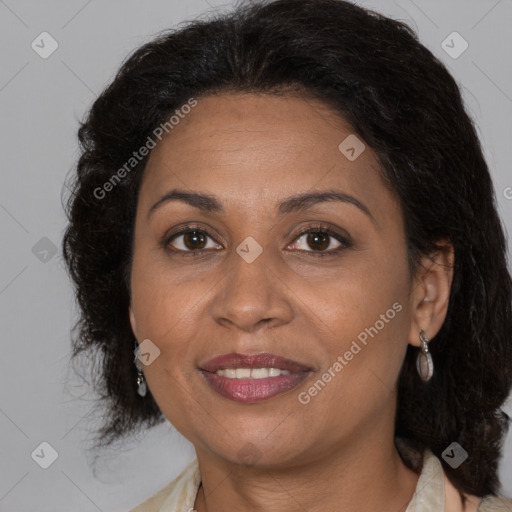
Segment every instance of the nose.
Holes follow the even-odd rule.
[[[211,306],[211,312],[215,321],[225,327],[234,326],[246,332],[253,332],[263,325],[275,327],[290,322],[293,317],[293,309],[289,298],[294,296],[283,280],[283,273],[273,266],[269,252],[265,250],[253,261],[249,263],[234,251],[226,261],[226,275],[219,286]]]

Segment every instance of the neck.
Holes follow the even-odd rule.
[[[360,443],[356,442],[337,450],[332,450],[328,457],[319,457],[315,461],[286,467],[250,467],[211,457],[204,453],[197,453],[202,480],[194,508],[199,512],[223,512],[227,510],[244,510],[250,512],[290,512],[300,510],[319,512],[331,509],[346,512],[358,512],[365,510],[404,512],[413,496],[419,476],[405,466],[393,443],[382,445],[382,440],[375,437],[373,442]]]

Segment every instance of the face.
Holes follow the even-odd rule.
[[[143,367],[148,386],[163,414],[203,454],[238,463],[247,450],[259,464],[288,464],[317,458],[393,429],[396,383],[411,331],[411,278],[408,267],[403,221],[399,204],[380,178],[376,156],[367,145],[362,154],[352,138],[340,145],[354,130],[320,102],[292,96],[229,94],[199,98],[196,105],[151,152],[140,189],[135,226],[130,319],[138,342],[148,339],[161,351],[151,364]],[[239,372],[240,381],[205,371],[208,361],[222,354],[252,355],[270,353],[302,364],[301,370],[273,377]],[[171,191],[207,195],[210,201],[166,196]],[[333,193],[316,199],[289,201],[298,195]],[[219,368],[248,368],[249,362],[218,364]],[[257,367],[286,365],[281,361],[258,361]]]

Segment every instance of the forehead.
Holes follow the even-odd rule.
[[[338,147],[344,140],[355,135],[349,124],[320,101],[287,95],[248,94],[236,93],[197,98],[197,105],[181,119],[153,150],[147,164],[141,190],[141,202],[155,200],[168,190],[174,188],[204,191],[218,196],[227,209],[251,206],[268,208],[269,204],[295,193],[332,188],[340,189],[344,192],[365,197],[370,203],[390,198],[380,177],[378,161],[368,145],[356,160],[350,161]]]

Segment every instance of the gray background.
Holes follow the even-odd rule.
[[[126,55],[158,31],[193,18],[211,8],[228,9],[231,3],[200,0],[105,1],[91,0],[54,1],[0,0],[0,37],[3,61],[0,72],[1,154],[0,218],[2,251],[0,270],[0,320],[2,339],[0,402],[0,512],[40,511],[126,511],[166,485],[194,456],[193,447],[168,423],[140,435],[126,447],[113,448],[96,459],[85,447],[96,418],[91,415],[92,397],[69,370],[70,341],[68,335],[76,315],[72,290],[59,252],[65,221],[60,199],[63,182],[77,159],[76,133],[78,120],[114,75]],[[501,214],[510,233],[512,221],[511,129],[512,105],[512,0],[364,0],[361,4],[412,24],[425,44],[447,65],[462,87],[468,109],[476,122],[493,175]],[[500,472],[505,495],[512,496],[512,436],[509,432]],[[470,44],[467,50],[456,59],[448,55],[440,44],[455,30]],[[30,45],[45,30],[58,42],[58,49],[46,59],[41,58]],[[42,469],[31,456],[35,449],[40,461],[50,456],[47,448],[42,457],[39,444],[47,441],[59,454],[49,469]],[[512,415],[512,400],[507,401],[506,410]]]

